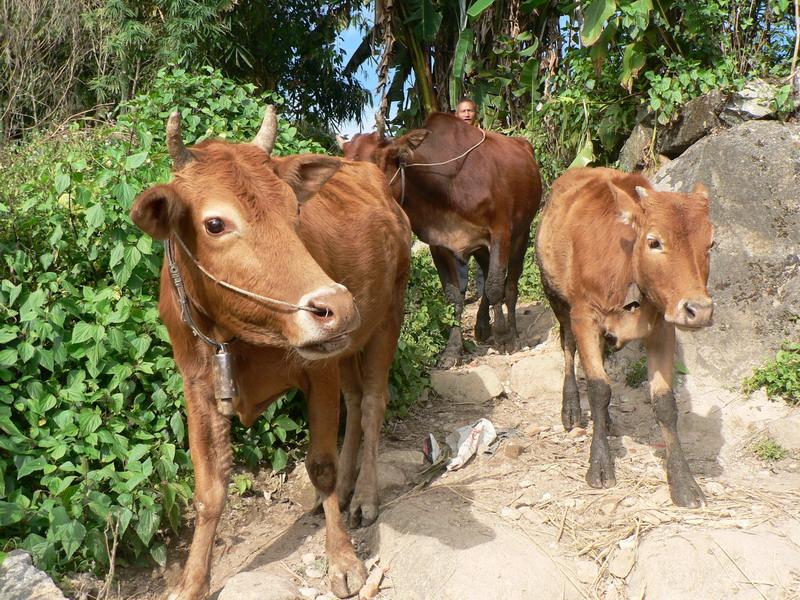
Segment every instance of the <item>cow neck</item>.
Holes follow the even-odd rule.
[[[407,163],[400,161],[397,170],[389,182],[390,188],[399,174],[401,179],[401,195],[399,204],[403,207],[405,199],[405,169],[413,167],[432,167],[445,165],[459,160],[465,157],[483,143],[486,138],[486,130],[480,129],[482,135],[481,140],[456,157],[443,161],[432,163]]]

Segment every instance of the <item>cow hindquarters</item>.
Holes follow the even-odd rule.
[[[586,477],[587,483],[594,488],[612,487],[616,484],[614,466],[608,442],[609,407],[611,392],[609,381],[603,365],[602,331],[590,312],[573,309],[569,314],[580,357],[588,382],[589,399],[591,408],[593,429],[590,456],[590,464]]]
[[[344,524],[336,492],[337,468],[337,445],[340,397],[338,364],[333,360],[325,364],[316,362],[313,369],[309,370],[310,386],[307,392],[309,417],[310,446],[306,461],[307,472],[321,499],[326,521],[326,549],[329,562],[329,577],[331,589],[338,597],[345,598],[358,592],[366,580],[366,570],[363,564],[356,556]]]
[[[184,375],[184,388],[188,413],[189,440],[191,455],[195,473],[195,496],[196,522],[190,552],[179,583],[169,596],[169,600],[193,600],[205,598],[208,592],[215,534],[226,499],[228,482],[232,461],[229,420],[217,411],[211,383]]]
[[[652,333],[644,342],[647,352],[649,385],[653,408],[664,439],[666,450],[666,469],[671,498],[677,506],[696,508],[705,504],[705,497],[692,475],[682,449],[677,431],[677,408],[672,386],[675,344],[675,326],[660,318]]]

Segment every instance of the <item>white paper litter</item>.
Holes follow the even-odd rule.
[[[460,428],[446,436],[446,442],[453,451],[454,456],[447,464],[447,471],[456,470],[464,466],[477,451],[486,452],[489,446],[495,439],[497,434],[494,426],[491,421],[482,418],[473,425]]]

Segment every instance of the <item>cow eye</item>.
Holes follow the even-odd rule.
[[[214,235],[218,235],[222,233],[225,229],[225,222],[220,218],[216,217],[212,217],[205,221],[205,225],[206,231],[210,234]]]
[[[662,245],[660,241],[656,238],[647,238],[647,243],[649,248],[653,250],[658,250],[662,249]]]

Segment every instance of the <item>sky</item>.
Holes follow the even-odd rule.
[[[379,100],[375,93],[375,89],[377,85],[377,63],[379,56],[366,61],[358,71],[356,77],[373,96],[373,106],[365,106],[361,128],[355,120],[339,123],[339,133],[347,137],[352,137],[354,133],[375,131],[375,115]],[[344,62],[345,65],[360,43],[364,34],[356,27],[350,27],[341,34],[337,45],[346,51]]]

